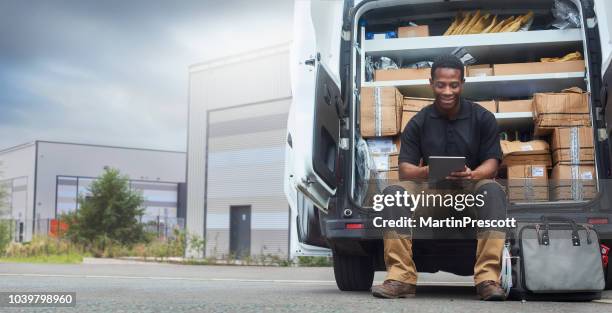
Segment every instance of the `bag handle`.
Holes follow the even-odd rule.
[[[542,215],[541,220],[544,225],[544,229],[541,242],[545,245],[548,245],[550,241],[549,234],[548,234],[550,226],[549,224],[552,222],[568,224],[572,227],[572,242],[574,246],[580,246],[580,239],[578,233],[578,228],[577,223],[573,220],[565,217],[557,216],[548,216]]]

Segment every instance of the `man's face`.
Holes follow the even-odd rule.
[[[434,77],[430,78],[430,82],[434,94],[440,109],[447,111],[452,110],[458,102],[460,96],[462,91],[463,81],[461,78],[461,71],[457,69],[447,68],[437,68],[434,73]]]

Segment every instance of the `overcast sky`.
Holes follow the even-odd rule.
[[[36,1],[0,0],[0,149],[38,139],[176,150],[185,151],[186,138],[188,66],[195,63],[290,41],[292,26],[293,0],[224,0],[174,1],[148,0],[98,1],[90,0],[54,1],[40,0]]]

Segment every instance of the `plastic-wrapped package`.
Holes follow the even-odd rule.
[[[580,28],[581,22],[578,10],[574,4],[567,0],[555,0],[552,10],[552,13],[555,18],[555,21],[553,21],[552,26],[559,29],[576,28]]]
[[[366,140],[359,137],[356,140],[356,150],[355,159],[356,177],[355,184],[354,199],[358,204],[362,205],[367,198],[369,191],[374,187],[369,184],[374,182],[376,177],[376,171],[374,162],[371,155]]]
[[[372,56],[366,56],[365,61],[365,77],[366,81],[373,81],[374,79],[375,65]]]
[[[375,69],[384,70],[394,69],[398,69],[399,67],[395,61],[387,57],[380,57],[380,58],[375,64]]]
[[[421,61],[419,62],[413,63],[406,66],[405,68],[412,68],[417,69],[426,68],[430,68],[433,66],[433,62],[429,61]]]
[[[471,65],[476,63],[477,61],[475,57],[474,57],[469,53],[463,47],[459,47],[454,50],[450,53],[457,57],[462,61],[464,65]]]

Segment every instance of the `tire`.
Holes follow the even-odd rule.
[[[369,291],[372,285],[374,276],[374,269],[371,257],[367,256],[344,255],[333,251],[333,263],[335,279],[338,288],[343,291]]]

